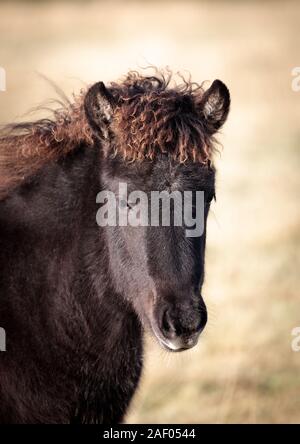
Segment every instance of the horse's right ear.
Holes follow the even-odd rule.
[[[114,108],[115,103],[114,99],[112,95],[105,86],[103,82],[99,82],[95,84],[87,91],[84,102],[84,107],[87,119],[91,127],[98,136],[106,137],[107,131],[108,126],[112,119]]]

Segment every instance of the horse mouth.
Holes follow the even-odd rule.
[[[163,337],[163,336],[160,332],[154,320],[150,321],[152,331],[156,339],[161,347],[167,351],[172,353],[177,352],[182,352],[192,348],[197,344],[198,340],[198,335],[194,337],[187,339],[183,344],[182,339],[178,338],[172,341],[168,339]]]

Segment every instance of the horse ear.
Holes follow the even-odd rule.
[[[200,111],[204,120],[206,127],[211,135],[214,133],[221,128],[221,127],[225,122],[229,112],[230,106],[230,94],[228,89],[224,83],[219,80],[214,80],[214,81],[208,90],[206,90],[202,97],[200,104]]]
[[[114,99],[112,95],[105,86],[103,82],[99,82],[95,84],[87,91],[84,102],[84,106],[87,119],[91,127],[97,134],[101,134],[105,136],[107,133],[107,128],[112,119],[114,108]]]

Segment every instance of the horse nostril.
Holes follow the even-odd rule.
[[[169,339],[172,339],[176,337],[176,329],[171,317],[170,312],[168,309],[166,309],[163,314],[162,319],[162,331],[165,337]]]
[[[180,307],[176,309],[169,306],[161,311],[160,318],[158,322],[159,327],[164,337],[169,340],[185,340],[190,337],[198,337],[205,327],[207,322],[207,313],[205,305],[202,304],[198,309],[189,306],[187,307]]]

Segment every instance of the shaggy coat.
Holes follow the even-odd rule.
[[[226,120],[230,102],[228,90],[222,82],[216,80],[208,90],[190,82],[170,87],[171,76],[144,77],[130,72],[125,79],[106,88],[101,81],[54,113],[53,119],[8,126],[0,134],[0,325],[6,332],[6,351],[0,353],[0,423],[117,423],[122,421],[141,375],[143,356],[143,329],[151,331],[163,347],[173,350],[182,350],[195,343],[207,320],[205,305],[200,293],[204,275],[205,234],[199,239],[186,240],[178,227],[150,227],[146,228],[100,227],[96,224],[97,203],[96,197],[100,190],[115,190],[119,181],[126,182],[131,189],[154,190],[175,189],[204,190],[206,198],[206,218],[214,193],[214,169],[211,162],[214,146],[214,135]]]

